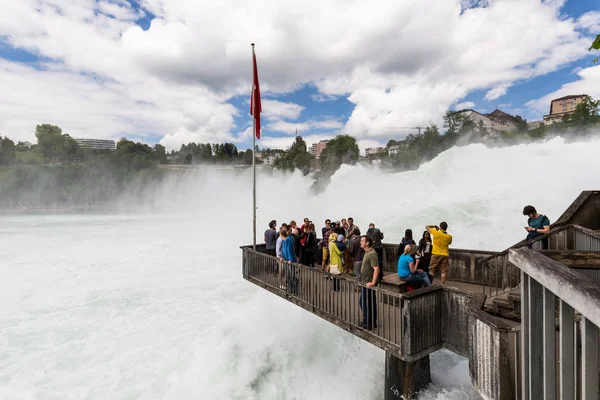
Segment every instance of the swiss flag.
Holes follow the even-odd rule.
[[[253,83],[251,95],[250,106],[250,113],[255,119],[255,125],[256,129],[255,133],[257,139],[260,139],[260,114],[262,110],[261,103],[259,84],[258,76],[256,59],[253,47]]]

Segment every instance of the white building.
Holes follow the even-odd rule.
[[[262,155],[262,160],[265,165],[273,165],[277,159],[281,157],[281,153],[271,153],[270,155],[266,156]]]
[[[483,114],[471,109],[460,111],[458,112],[460,113],[468,118],[475,123],[476,128],[483,127],[488,133],[495,134],[502,132],[512,131],[516,130],[517,126],[516,119],[512,116],[499,110],[496,110],[489,114]]]
[[[80,148],[88,149],[101,150],[116,150],[116,144],[114,140],[95,139],[77,138],[75,139],[78,144]]]
[[[388,155],[393,156],[393,155],[397,155],[399,153],[401,146],[399,145],[393,145],[388,148]]]
[[[366,148],[366,155],[367,157],[383,153],[386,151],[384,147],[377,147],[375,148]]]

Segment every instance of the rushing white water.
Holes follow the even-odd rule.
[[[0,392],[1,399],[380,399],[383,393],[384,359],[383,351],[242,280],[239,245],[251,243],[251,189],[250,172],[211,172],[191,175],[184,181],[159,189],[153,208],[140,204],[137,211],[110,215],[41,214],[0,216]],[[566,144],[559,138],[546,143],[494,149],[476,145],[452,149],[414,172],[389,174],[363,167],[343,167],[325,193],[314,197],[309,194],[310,181],[298,175],[262,174],[259,178],[259,233],[270,219],[300,221],[307,215],[320,225],[325,218],[353,217],[361,228],[376,222],[391,243],[399,240],[405,228],[412,228],[418,236],[424,224],[448,221],[455,247],[500,250],[524,237],[522,212],[523,205],[532,204],[554,221],[583,189],[598,189],[600,141]],[[421,394],[420,399],[478,399],[471,388],[466,360],[447,351],[432,355],[433,384]]]

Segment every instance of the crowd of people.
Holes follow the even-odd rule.
[[[320,266],[321,269],[333,275],[333,291],[340,291],[340,281],[337,276],[348,273],[363,285],[356,285],[355,291],[360,292],[360,305],[363,310],[363,327],[370,330],[377,326],[377,305],[375,299],[375,293],[371,288],[379,283],[383,276],[383,233],[371,222],[364,235],[351,216],[334,222],[330,219],[325,220],[325,225],[321,230],[321,239],[317,235],[314,223],[308,218],[304,218],[303,223],[299,228],[294,220],[282,224],[278,230],[276,221],[272,220],[264,235],[267,254],[277,257],[280,261],[289,266],[297,262],[310,267]],[[431,286],[438,267],[441,273],[441,283],[446,284],[449,261],[449,247],[452,243],[452,237],[447,231],[448,225],[445,221],[438,225],[426,225],[418,243],[414,240],[412,229],[407,229],[398,247],[397,274],[407,285],[410,290]],[[528,216],[527,241],[534,240],[548,233],[550,229],[549,219],[544,215],[538,213],[534,206],[526,206],[523,211],[524,215]],[[279,276],[286,275],[286,285],[281,286],[297,294],[298,283],[292,268],[287,266],[285,271],[274,272]],[[543,242],[543,248],[547,248],[547,242]]]

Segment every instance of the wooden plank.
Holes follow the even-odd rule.
[[[581,273],[573,270],[556,261],[544,256],[538,252],[531,251],[526,249],[521,249],[517,250],[510,250],[509,255],[510,261],[533,279],[539,282],[560,298],[593,322],[596,326],[600,326],[600,287],[597,283],[582,279]]]
[[[581,268],[600,269],[600,253],[596,252],[568,251],[541,250],[539,252],[545,256],[550,258],[567,266]]]

